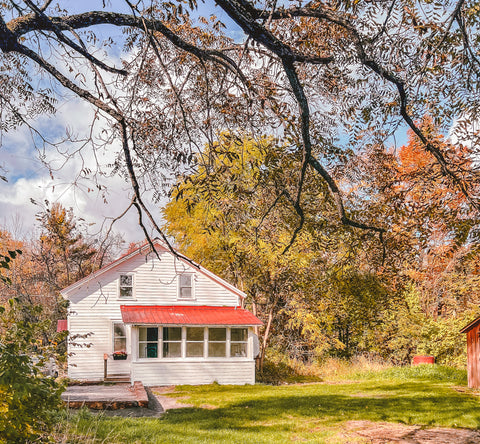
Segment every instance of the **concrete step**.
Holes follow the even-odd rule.
[[[123,374],[110,374],[105,378],[104,379],[105,382],[116,382],[121,383],[130,382],[131,380],[131,375],[127,373]]]
[[[101,410],[107,409],[112,410],[138,407],[147,408],[149,403],[148,396],[141,382],[136,382],[133,384],[93,385],[69,386],[62,395],[62,399],[69,408],[79,408],[86,406],[92,409]]]

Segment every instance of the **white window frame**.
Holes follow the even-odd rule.
[[[118,299],[123,300],[128,300],[135,299],[135,277],[133,273],[120,273],[118,279]],[[131,277],[132,282],[131,286],[132,290],[132,292],[131,296],[122,296],[121,293],[121,289],[122,287],[121,282],[122,276],[127,276]]]
[[[206,335],[206,327],[202,326],[189,325],[185,327],[185,357],[188,359],[205,359],[206,357],[205,349]],[[203,333],[203,337],[201,341],[192,340],[188,340],[187,336],[188,330],[188,328],[195,328],[202,329]],[[189,343],[196,344],[202,344],[202,356],[187,356],[188,350],[188,345]]]
[[[162,358],[162,332],[161,327],[157,326],[139,326],[138,330],[137,339],[137,350],[136,350],[138,358],[144,360],[142,359],[148,360]],[[147,357],[149,356],[140,357],[140,347],[142,343],[147,345],[150,343],[157,343],[157,357]],[[140,340],[140,329],[142,328],[146,329],[151,328],[157,328],[157,341],[149,341],[147,338],[144,342]],[[148,339],[148,332],[147,337]]]
[[[236,359],[245,359],[249,357],[249,336],[250,338],[249,329],[248,327],[237,326],[239,327],[234,326],[236,327],[229,327],[229,332],[228,337],[229,335],[228,354],[229,358]],[[243,341],[234,341],[231,339],[231,335],[232,329],[246,329],[246,339]],[[232,356],[232,345],[234,345],[235,344],[245,344],[245,356]]]
[[[250,350],[251,346],[250,341],[250,327],[224,326],[219,325],[209,326],[181,325],[165,325],[159,324],[157,325],[137,325],[136,343],[135,347],[137,360],[142,361],[196,361],[203,360],[214,361],[231,360],[246,360],[250,359]],[[140,341],[140,328],[158,328],[158,350],[156,358],[150,357],[140,357],[140,347],[141,343],[152,342],[154,341]],[[181,340],[170,340],[168,342],[181,344],[181,355],[177,357],[165,357],[163,352],[164,342],[164,338],[163,329],[168,327],[175,328],[181,328]],[[203,329],[203,356],[190,357],[186,356],[187,342],[196,342],[200,343],[202,341],[187,341],[187,327],[198,327]],[[224,357],[209,356],[208,349],[210,342],[215,343],[220,343],[225,344],[226,349]],[[226,328],[226,341],[209,341],[209,331],[212,328]],[[231,341],[231,329],[244,328],[247,330],[247,336],[245,341]],[[241,344],[245,344],[246,356],[231,356],[231,348],[232,344]],[[134,348],[132,343],[132,349]]]
[[[183,326],[173,325],[160,325],[158,326],[160,334],[159,337],[161,349],[161,358],[164,359],[178,360],[184,358],[185,354],[184,355],[185,343],[185,329]],[[180,356],[176,357],[164,357],[164,344],[166,343],[172,343],[170,344],[180,343]],[[180,341],[176,340],[168,339],[170,340],[164,340],[164,328],[181,328],[181,337]]]
[[[180,300],[195,300],[195,273],[187,272],[183,273],[178,274],[177,283],[177,299]],[[181,280],[182,276],[190,276],[191,281],[191,285],[190,287],[191,291],[191,295],[190,297],[182,296],[181,293]]]
[[[216,326],[209,326],[207,329],[207,334],[206,347],[205,356],[210,359],[225,359],[229,357],[228,355],[228,351],[229,347],[228,342],[229,332],[228,334],[229,329],[228,327]],[[209,345],[211,344],[223,344],[225,347],[225,355],[223,356],[210,356],[209,349]],[[213,329],[224,329],[225,331],[225,341],[211,340],[210,335],[210,330]]]

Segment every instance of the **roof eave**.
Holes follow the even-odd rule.
[[[466,333],[480,323],[480,317],[478,317],[472,321],[467,325],[460,330],[460,333]]]

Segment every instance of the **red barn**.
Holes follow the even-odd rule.
[[[468,384],[469,388],[480,388],[480,317],[478,317],[461,330],[461,333],[467,333],[467,350]]]

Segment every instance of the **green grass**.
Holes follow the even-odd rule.
[[[171,410],[161,418],[116,418],[98,417],[83,413],[70,418],[70,442],[75,442],[73,435],[78,436],[80,442],[153,443],[283,443],[297,441],[316,443],[334,443],[343,441],[336,437],[345,422],[351,420],[382,421],[429,426],[480,428],[480,400],[472,393],[459,393],[453,387],[465,382],[465,372],[438,366],[413,368],[395,368],[355,376],[356,382],[348,382],[279,386],[179,386],[173,396],[178,396],[195,407]]]

